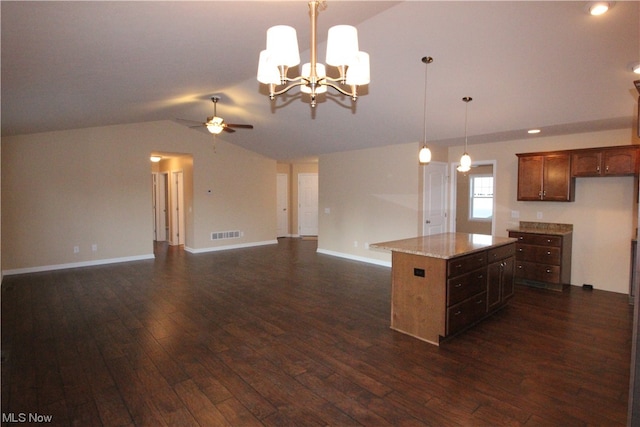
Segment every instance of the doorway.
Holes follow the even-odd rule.
[[[299,204],[298,217],[299,236],[318,236],[318,173],[302,173],[298,175],[298,200]]]
[[[480,161],[472,164],[470,171],[463,173],[456,171],[457,164],[452,165],[452,200],[455,206],[451,221],[451,226],[453,231],[466,233],[491,235],[495,234],[495,199],[494,195],[496,182],[495,175],[495,161]]]

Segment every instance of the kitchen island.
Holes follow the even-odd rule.
[[[391,328],[435,345],[475,324],[504,306],[513,293],[516,239],[486,235],[461,233],[444,233],[435,235],[371,244],[370,247],[392,251]]]

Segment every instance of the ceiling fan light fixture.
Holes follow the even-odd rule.
[[[214,116],[207,121],[206,126],[208,131],[213,134],[219,134],[222,132],[224,128],[223,123],[223,119],[219,117]]]
[[[640,74],[640,62],[639,62],[637,63],[636,63],[631,66],[631,70],[636,74]]]

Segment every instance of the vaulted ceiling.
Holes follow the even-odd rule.
[[[210,96],[221,95],[217,113],[231,123],[252,123],[256,128],[220,136],[228,141],[282,161],[331,152],[420,141],[423,133],[424,56],[434,57],[428,73],[427,138],[432,145],[461,144],[464,135],[465,95],[473,98],[468,111],[469,144],[527,138],[526,129],[542,128],[542,136],[630,127],[637,116],[637,94],[630,65],[640,60],[640,2],[619,0],[608,14],[598,17],[587,15],[584,2],[556,1],[328,1],[318,20],[319,60],[324,62],[324,43],[329,26],[346,23],[358,27],[360,49],[371,54],[371,82],[354,105],[348,97],[324,96],[315,109],[295,90],[272,103],[255,77],[259,53],[265,46],[267,28],[280,23],[296,27],[303,62],[308,62],[310,31],[307,3],[302,1],[143,1],[1,2],[1,91],[2,136],[87,127],[181,118],[202,121],[214,111]]]

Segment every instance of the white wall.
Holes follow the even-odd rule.
[[[593,284],[596,288],[622,293],[628,293],[630,260],[630,242],[637,226],[637,207],[634,196],[634,177],[582,178],[576,182],[576,201],[571,203],[549,202],[517,202],[517,160],[516,153],[630,144],[638,142],[631,129],[586,134],[580,134],[549,138],[542,137],[487,144],[471,144],[468,150],[474,161],[496,161],[496,235],[507,236],[507,229],[517,225],[519,220],[536,221],[538,211],[542,213],[542,221],[574,224],[573,248],[572,284],[580,286],[584,283]],[[377,250],[364,248],[362,244],[418,236],[421,219],[420,175],[421,170],[416,161],[417,152],[414,143],[319,156],[320,192],[319,251],[372,262],[390,263],[390,254]],[[453,147],[448,150],[448,162],[457,162],[464,147]],[[520,219],[512,219],[512,210],[520,213]],[[331,213],[323,212],[328,207]]]
[[[204,251],[232,245],[248,245],[274,243],[276,238],[275,191],[276,162],[218,139],[214,150],[211,136],[200,133],[169,121],[163,121],[52,132],[3,138],[1,163],[2,181],[2,267],[5,274],[78,265],[84,263],[98,263],[149,257],[153,254],[151,200],[151,166],[148,158],[151,152],[182,153],[191,154],[194,167],[185,166],[186,248],[195,251]],[[241,230],[245,233],[241,239],[210,241],[211,231]],[[92,244],[97,244],[98,251],[91,251]],[[78,245],[80,252],[74,254],[73,247]]]

